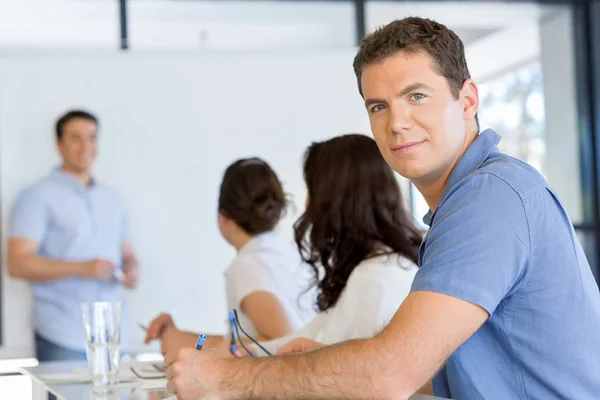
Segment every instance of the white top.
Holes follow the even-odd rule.
[[[395,254],[391,255],[379,256],[365,260],[358,265],[351,274],[346,286],[335,305],[324,312],[318,314],[308,325],[292,334],[281,338],[262,343],[270,352],[275,353],[278,348],[292,340],[299,337],[308,338],[327,345],[347,340],[371,337],[387,325],[403,301],[409,294],[412,282],[418,269],[416,265],[404,257]]]
[[[236,309],[242,327],[250,336],[256,336],[258,332],[250,319],[241,309],[241,301],[252,292],[261,291],[269,292],[279,300],[286,312],[294,331],[306,325],[316,314],[313,305],[317,294],[314,289],[304,294],[310,283],[311,271],[309,266],[304,263],[295,247],[282,241],[272,232],[267,232],[255,236],[242,248],[229,266],[225,274],[228,310]]]

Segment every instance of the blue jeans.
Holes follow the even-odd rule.
[[[43,338],[36,333],[35,336],[35,342],[37,358],[40,362],[57,361],[86,361],[86,353],[65,348],[55,344]]]

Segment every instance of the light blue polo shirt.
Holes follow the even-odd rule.
[[[434,379],[435,395],[456,399],[541,399],[600,399],[600,294],[571,222],[558,198],[541,175],[529,165],[499,152],[496,146],[500,138],[493,130],[485,130],[469,147],[451,175],[435,212],[426,214],[424,221],[431,227],[420,249],[420,268],[413,283],[412,291],[422,290],[442,293],[477,304],[489,313],[490,317],[474,335],[455,351]]]
[[[87,261],[97,258],[102,258],[110,261],[120,268],[122,263],[121,245],[129,236],[128,220],[124,203],[114,191],[97,182],[86,188],[69,175],[57,168],[45,179],[22,192],[13,207],[10,225],[10,237],[19,237],[31,239],[40,243],[38,254],[51,259],[67,261]],[[122,285],[115,280],[102,280],[73,277],[45,283],[33,283],[34,303],[33,324],[37,333],[49,341],[66,348],[80,351],[85,349],[84,329],[82,323],[81,303],[91,301],[111,301],[123,299]],[[127,346],[124,342],[126,335],[122,335],[122,347]]]

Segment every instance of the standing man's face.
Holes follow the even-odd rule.
[[[58,140],[58,148],[63,160],[64,167],[78,173],[89,172],[95,160],[97,151],[97,124],[93,121],[82,118],[75,118],[64,124],[62,138]]]
[[[452,94],[446,78],[438,73],[434,68],[435,63],[429,55],[423,52],[408,54],[402,51],[385,59],[381,62],[367,65],[362,70],[361,85],[373,135],[383,156],[388,164],[401,175],[413,181],[417,186],[434,182],[452,168],[466,146],[466,129],[468,121],[473,119],[477,110],[478,101],[477,88],[471,80],[466,80],[457,100]]]

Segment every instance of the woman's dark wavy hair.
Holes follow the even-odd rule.
[[[418,250],[422,237],[405,210],[398,182],[392,170],[383,159],[374,140],[362,134],[347,134],[322,142],[313,143],[306,151],[304,161],[304,177],[308,191],[308,202],[305,213],[294,224],[295,241],[304,260],[312,266],[318,291],[317,306],[320,311],[324,311],[335,305],[345,287],[351,273],[363,260],[383,254],[397,254],[418,263]]]

